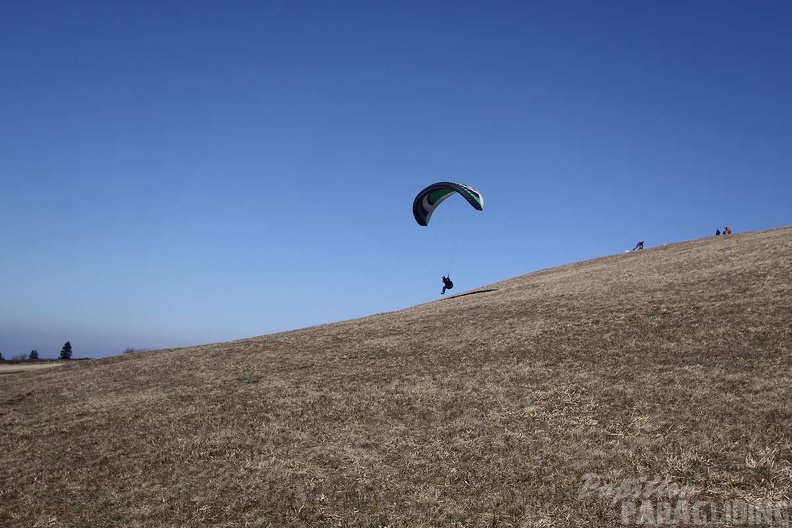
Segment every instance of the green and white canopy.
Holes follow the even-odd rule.
[[[469,204],[479,211],[483,209],[483,196],[476,189],[464,184],[449,182],[439,182],[431,185],[422,190],[414,199],[413,208],[413,212],[415,219],[420,226],[427,226],[431,215],[441,202],[456,192],[465,198]]]

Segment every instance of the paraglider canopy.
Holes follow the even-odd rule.
[[[424,189],[415,197],[413,205],[413,212],[416,222],[422,226],[427,226],[431,215],[441,202],[456,192],[465,198],[469,204],[479,211],[483,209],[483,196],[476,189],[464,184],[449,182],[439,182],[428,186]]]

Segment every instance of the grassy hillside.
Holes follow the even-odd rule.
[[[606,493],[608,483],[625,486],[657,477],[678,486],[694,486],[697,501],[789,501],[792,472],[792,227],[764,232],[715,237],[623,254],[533,273],[409,309],[285,333],[192,348],[147,352],[0,376],[0,526],[48,526],[356,526],[620,526],[624,501]]]

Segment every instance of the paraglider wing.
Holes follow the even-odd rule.
[[[415,219],[420,226],[427,226],[431,215],[441,202],[455,193],[457,193],[464,197],[471,206],[480,211],[483,207],[483,196],[476,190],[468,185],[449,182],[439,182],[429,186],[424,189],[415,197],[413,205],[413,212]]]

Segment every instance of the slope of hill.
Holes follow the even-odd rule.
[[[785,515],[792,482],[792,228],[702,239],[548,269],[401,311],[227,343],[135,354],[0,377],[0,461],[0,526],[581,526],[614,526],[664,512],[666,502],[682,516],[682,497],[715,505],[774,504],[763,513]]]

